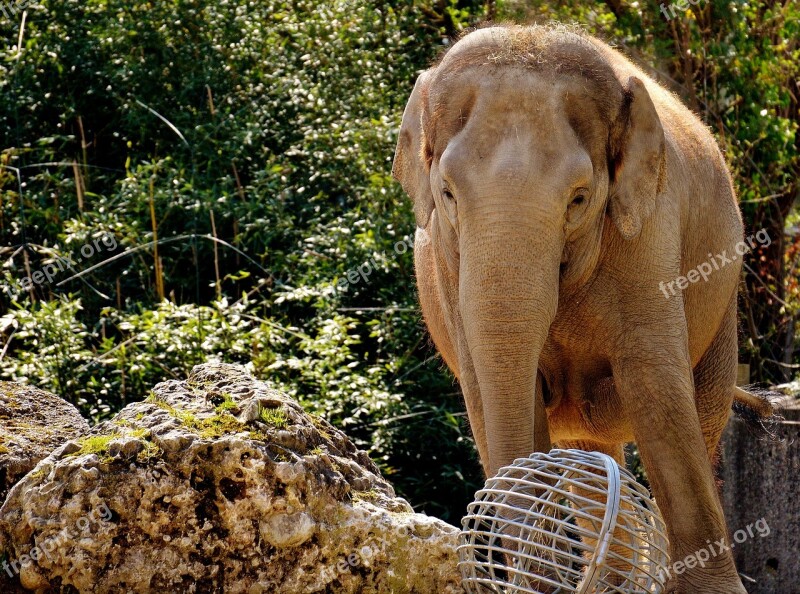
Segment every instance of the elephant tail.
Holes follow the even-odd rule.
[[[784,418],[778,413],[776,405],[782,398],[781,394],[773,391],[757,388],[753,386],[747,386],[747,390],[737,387],[735,388],[733,410],[736,415],[768,440],[773,441],[778,441],[779,437],[775,430],[776,425]]]
[[[735,413],[746,420],[751,421],[759,421],[768,420],[775,416],[775,409],[770,399],[770,396],[779,396],[773,392],[748,387],[752,392],[746,391],[739,387],[735,387],[733,408]]]

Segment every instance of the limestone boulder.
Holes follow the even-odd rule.
[[[242,367],[227,365],[198,365],[186,381],[168,381],[156,386],[146,401],[129,405],[112,419],[96,426],[82,439],[67,442],[13,487],[0,511],[0,537],[6,544],[6,560],[28,590],[80,593],[307,593],[461,593],[456,554],[457,530],[444,522],[416,513],[381,476],[375,464],[341,432],[323,420],[306,414],[296,402],[251,377]]]
[[[74,406],[62,399],[48,392],[27,385],[4,381],[0,383],[0,505],[13,486],[41,460],[68,440],[79,437],[89,431],[89,426]]]
[[[0,506],[5,499],[10,489],[41,460],[69,439],[76,438],[88,432],[89,426],[74,406],[55,395],[28,385],[5,381],[0,383]],[[0,591],[4,594],[16,594],[22,591],[16,575],[0,566]],[[6,548],[0,536],[0,557]]]

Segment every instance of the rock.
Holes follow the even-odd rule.
[[[89,426],[75,407],[57,396],[31,386],[9,382],[0,382],[0,505],[4,500],[11,487],[33,468],[36,464],[69,439],[77,438],[89,431]]]
[[[797,478],[800,473],[800,449],[796,446],[800,439],[800,400],[791,394],[796,384],[777,387],[788,396],[775,403],[779,416],[784,417],[769,428],[774,438],[737,417],[731,419],[723,435],[720,477],[723,481],[722,497],[737,569],[745,576],[743,582],[749,594],[766,594],[800,592],[800,562],[796,553],[800,550],[800,534],[797,530],[797,521],[800,516],[800,499],[797,495]]]
[[[414,512],[408,503],[397,496],[364,451],[359,451],[345,435],[325,421],[304,413],[297,403],[252,378],[239,366],[206,364],[195,368],[186,382],[170,381],[158,385],[146,401],[129,405],[109,421],[99,424],[83,439],[44,460],[13,488],[0,512],[0,537],[9,543],[8,560],[27,589],[48,588],[61,593],[212,593],[238,594],[327,592],[332,593],[461,593],[456,550],[458,530],[443,522]]]
[[[74,406],[55,395],[31,386],[9,382],[0,382],[0,506],[12,487],[41,460],[67,440],[79,437],[89,431],[89,426]],[[4,594],[15,594],[23,591],[14,572],[6,571],[5,566],[0,566],[0,591]],[[0,535],[0,558],[6,547]]]

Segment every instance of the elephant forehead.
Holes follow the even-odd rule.
[[[477,66],[448,77],[436,77],[429,91],[429,103],[425,107],[424,121],[429,125],[434,154],[441,154],[445,143],[458,133],[470,127],[481,126],[488,142],[510,134],[519,135],[526,131],[551,129],[554,134],[543,134],[543,140],[553,135],[558,143],[558,131],[572,126],[571,121],[577,110],[595,117],[599,114],[592,104],[593,98],[581,81],[570,77],[555,77],[508,66],[498,70],[490,70]]]
[[[606,168],[606,150],[610,123],[601,114],[590,93],[580,81],[571,77],[554,77],[518,68],[505,67],[484,76],[482,66],[448,77],[437,77],[429,94],[433,117],[428,117],[431,154],[439,164],[441,174],[449,181],[474,184],[503,181],[520,182],[524,178],[538,186],[549,179],[560,178],[565,183],[578,182]]]
[[[591,119],[604,123],[617,116],[625,95],[613,68],[599,48],[602,43],[578,30],[557,26],[494,26],[472,32],[453,45],[431,71],[430,106],[433,122],[454,106],[462,119],[469,114],[476,93],[492,95],[512,107],[526,100],[542,103],[548,92],[559,91],[559,97],[564,98],[564,88],[568,88],[567,101],[562,103],[561,111],[573,109],[572,119],[584,119],[579,126],[582,134],[595,135],[587,124]]]
[[[444,178],[458,185],[480,185],[484,183],[533,184],[540,186],[548,179],[557,180],[568,184],[587,177],[591,179],[593,168],[589,152],[584,148],[579,137],[571,126],[568,115],[560,105],[557,98],[545,98],[541,104],[528,104],[524,101],[510,104],[495,94],[487,93],[484,100],[482,95],[464,126],[454,134],[441,135],[442,142],[439,169]]]

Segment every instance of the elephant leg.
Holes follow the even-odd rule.
[[[709,460],[713,467],[717,465],[721,435],[728,421],[733,402],[736,382],[738,353],[737,334],[736,301],[734,296],[718,332],[709,348],[694,369],[694,379],[697,411]],[[667,585],[666,592],[680,592],[679,577],[673,574]],[[719,490],[717,490],[717,497],[720,507]]]
[[[708,543],[725,541],[727,532],[695,398],[693,375],[688,349],[687,329],[679,303],[662,300],[664,304],[653,302],[652,311],[629,311],[625,317],[626,327],[635,328],[620,345],[619,355],[612,363],[615,383],[633,430],[656,499],[664,515],[669,537],[672,563],[680,563],[669,590],[676,594],[746,594],[729,551],[720,554],[701,567],[697,565],[697,553],[708,548]]]
[[[708,454],[712,464],[716,466],[720,438],[729,418],[733,403],[736,383],[738,352],[736,301],[734,297],[729,305],[727,313],[712,343],[694,369],[694,378],[696,397],[696,407]]]

